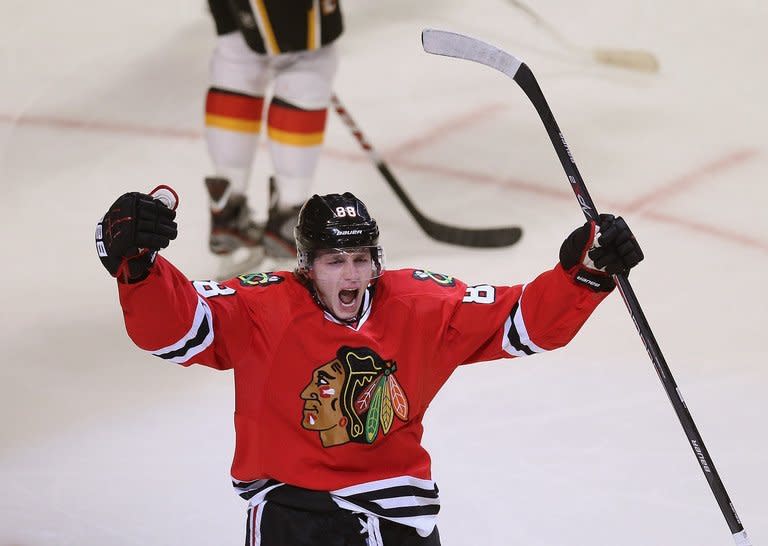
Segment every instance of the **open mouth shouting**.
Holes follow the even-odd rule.
[[[356,312],[359,306],[359,297],[362,291],[358,289],[341,289],[338,294],[338,299],[342,308],[347,309],[353,312]]]
[[[368,247],[346,249],[328,249],[320,252],[313,262],[310,273],[314,286],[323,305],[338,319],[345,321],[355,320],[359,311],[365,294],[366,289],[374,277],[374,263],[372,259],[372,249]]]

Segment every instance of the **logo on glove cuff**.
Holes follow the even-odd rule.
[[[576,280],[594,287],[598,288],[602,285],[601,284],[597,282],[582,276],[578,275],[577,274],[576,279]]]

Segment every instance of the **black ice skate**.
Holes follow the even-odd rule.
[[[277,260],[294,259],[296,255],[296,248],[294,236],[294,230],[296,226],[301,205],[296,206],[285,209],[279,209],[277,205],[277,188],[273,177],[270,177],[270,205],[269,214],[265,230],[263,243],[266,255]]]
[[[229,278],[236,275],[248,272],[259,265],[264,257],[264,226],[254,221],[245,196],[231,191],[230,183],[227,179],[219,177],[206,177],[205,182],[211,201],[211,229],[209,239],[209,247],[212,253],[222,257],[218,278]]]

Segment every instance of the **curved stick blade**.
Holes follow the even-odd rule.
[[[423,29],[422,34],[422,46],[427,53],[441,55],[473,61],[497,69],[513,79],[522,62],[508,53],[492,45],[472,37],[452,32],[434,29]]]

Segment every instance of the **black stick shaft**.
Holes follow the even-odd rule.
[[[614,275],[621,294],[671,403],[678,417],[700,466],[732,533],[742,533],[744,529],[708,452],[659,347],[626,275]],[[584,214],[588,220],[597,220],[598,212],[590,196],[562,133],[532,72],[526,64],[522,63],[514,78],[532,102],[545,127]],[[742,544],[749,544],[745,535]]]
[[[331,104],[342,121],[374,164],[379,172],[422,230],[429,236],[435,240],[451,244],[479,248],[486,248],[505,247],[515,243],[522,237],[522,229],[516,226],[512,226],[485,228],[469,228],[441,223],[426,217],[415,205],[382,158],[376,151],[336,95],[332,95]]]
[[[331,98],[331,103],[337,113],[348,128],[379,171],[390,187],[396,194],[409,212],[417,221],[425,218],[415,206],[410,198],[405,192],[389,169],[384,161],[367,139],[351,116],[335,94]]]

